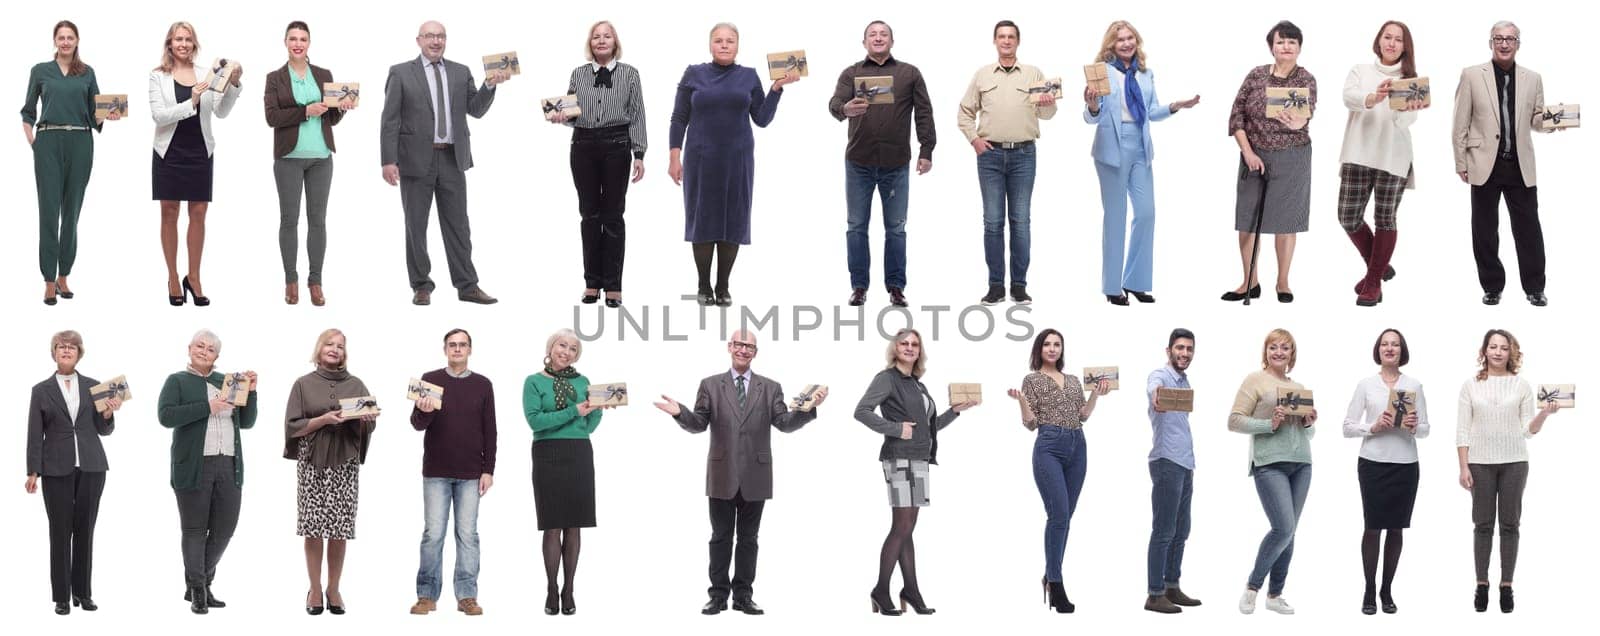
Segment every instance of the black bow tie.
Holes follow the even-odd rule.
[[[611,78],[612,74],[612,69],[606,67],[602,67],[595,73],[594,87],[599,87],[612,88],[613,86]]]

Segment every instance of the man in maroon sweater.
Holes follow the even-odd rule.
[[[452,506],[456,525],[456,558],[453,587],[459,612],[475,616],[483,613],[476,600],[479,559],[477,524],[479,498],[487,494],[493,483],[497,435],[492,381],[467,369],[472,346],[470,334],[460,328],[449,331],[443,340],[447,367],[423,374],[422,380],[443,388],[439,397],[425,397],[416,401],[410,420],[415,429],[425,432],[423,465],[425,524],[420,550],[420,565],[416,582],[418,599],[409,612],[422,615],[434,611],[442,589],[443,545]]]

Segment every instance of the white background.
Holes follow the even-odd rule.
[[[885,348],[871,321],[883,304],[878,230],[868,326],[793,332],[792,306],[817,304],[827,316],[848,294],[842,235],[844,126],[824,112],[838,70],[862,57],[860,29],[880,17],[896,28],[896,56],[923,69],[941,138],[931,174],[911,179],[909,290],[918,327],[931,328],[929,305],[967,307],[984,291],[980,205],[972,154],[954,125],[956,105],[976,66],[993,60],[990,25],[1013,18],[1023,30],[1022,60],[1072,83],[1111,20],[1126,17],[1142,30],[1163,102],[1201,93],[1201,105],[1155,126],[1159,227],[1155,306],[1110,307],[1098,296],[1100,199],[1088,148],[1092,133],[1069,98],[1040,141],[1030,291],[1038,301],[1019,321],[1066,331],[1068,368],[1117,364],[1130,388],[1160,364],[1168,330],[1183,325],[1199,333],[1194,427],[1199,465],[1184,588],[1207,604],[1171,619],[1142,612],[1149,517],[1145,401],[1132,389],[1108,395],[1087,427],[1091,465],[1068,545],[1066,586],[1080,612],[1070,619],[1048,615],[1038,601],[1043,513],[1029,467],[1032,440],[1003,391],[1026,373],[1028,345],[997,334],[979,343],[960,338],[945,311],[937,340],[927,329],[928,385],[941,397],[948,381],[982,382],[988,401],[947,429],[917,539],[922,590],[939,614],[899,619],[928,631],[964,634],[1000,619],[1018,631],[1076,626],[1241,632],[1556,627],[1591,585],[1597,557],[1585,547],[1594,517],[1586,462],[1597,440],[1582,408],[1554,416],[1532,446],[1515,615],[1473,616],[1469,497],[1455,484],[1454,401],[1486,327],[1508,327],[1523,341],[1527,380],[1595,386],[1583,331],[1594,266],[1584,251],[1595,228],[1588,132],[1537,137],[1552,306],[1535,310],[1521,300],[1508,230],[1502,244],[1511,282],[1501,307],[1481,306],[1470,252],[1468,188],[1453,175],[1448,136],[1451,97],[1460,69],[1487,60],[1489,25],[1510,18],[1523,26],[1521,63],[1542,73],[1548,103],[1593,101],[1591,30],[1571,11],[1536,11],[1534,5],[1302,3],[1290,13],[1157,2],[1069,10],[1040,2],[976,7],[839,3],[657,6],[623,0],[601,11],[564,5],[416,4],[219,7],[206,14],[92,1],[68,15],[25,6],[2,45],[17,96],[29,67],[52,53],[47,30],[61,16],[75,20],[103,91],[129,93],[133,114],[99,134],[73,287],[80,297],[49,309],[39,306],[30,154],[17,136],[3,154],[19,220],[2,265],[18,359],[3,370],[17,431],[0,437],[17,482],[0,492],[15,573],[0,583],[26,631],[62,622],[48,613],[46,523],[39,497],[22,493],[22,398],[49,373],[48,334],[69,327],[86,334],[84,373],[102,379],[127,373],[135,393],[106,444],[112,467],[100,515],[94,593],[103,610],[68,621],[174,620],[197,629],[281,630],[346,623],[417,634],[468,624],[507,633],[528,621],[565,628],[796,632],[885,626],[865,611],[887,516],[875,436],[849,416]],[[694,291],[679,190],[665,176],[673,88],[685,65],[707,61],[706,31],[721,19],[741,25],[744,64],[768,52],[807,48],[813,76],[788,88],[771,128],[759,131],[754,243],[740,254],[732,291],[759,314],[779,304],[779,334],[765,329],[755,369],[795,390],[812,381],[833,387],[816,423],[775,440],[777,496],[765,514],[757,598],[773,616],[701,619],[708,526],[702,493],[705,437],[690,437],[645,402],[661,392],[692,401],[697,379],[726,368],[721,332],[678,296]],[[521,379],[537,369],[547,334],[574,323],[582,279],[565,129],[541,122],[536,101],[563,91],[590,22],[615,20],[628,61],[642,73],[651,133],[646,179],[629,192],[628,310],[650,313],[648,342],[616,328],[615,312],[581,307],[586,332],[608,322],[577,367],[595,381],[629,381],[636,404],[607,414],[595,437],[600,527],[585,532],[575,617],[542,622],[543,578],[529,482],[529,437],[519,410]],[[487,117],[472,122],[477,167],[469,173],[476,262],[493,308],[454,302],[435,230],[435,306],[409,306],[398,192],[380,180],[376,142],[386,68],[414,57],[416,25],[432,17],[449,27],[448,57],[476,68],[479,55],[516,49],[525,71],[503,87]],[[457,325],[475,334],[473,368],[499,383],[499,483],[481,506],[483,618],[410,617],[420,513],[420,436],[405,424],[404,380],[443,365],[440,337]],[[1239,79],[1270,58],[1262,36],[1282,16],[1305,29],[1303,64],[1320,79],[1312,230],[1300,238],[1292,306],[1265,298],[1249,309],[1215,300],[1238,282],[1233,186],[1237,153],[1224,121]],[[280,459],[282,404],[319,331],[332,325],[348,332],[352,366],[387,408],[363,474],[364,498],[343,586],[349,617],[306,619],[300,609],[306,584],[294,521],[294,463]],[[169,434],[153,417],[163,376],[183,367],[189,334],[204,326],[224,339],[219,368],[258,370],[263,404],[257,429],[245,432],[247,475],[242,520],[215,587],[231,607],[194,620],[183,603],[176,509],[167,483]],[[1420,72],[1434,79],[1435,104],[1413,127],[1419,188],[1405,194],[1395,278],[1378,309],[1352,307],[1360,265],[1335,221],[1341,83],[1351,65],[1370,62],[1372,34],[1390,16],[1409,22],[1416,36]],[[166,307],[155,204],[148,199],[151,126],[144,92],[169,22],[194,21],[205,61],[220,55],[244,61],[244,92],[230,118],[216,121],[216,184],[204,279],[213,307]],[[283,64],[282,25],[295,18],[312,24],[312,60],[368,92],[340,126],[325,278],[329,307],[282,305],[270,139],[260,105],[263,74]],[[1322,414],[1313,481],[1286,595],[1303,617],[1241,616],[1232,608],[1267,525],[1245,469],[1247,440],[1224,427],[1237,382],[1257,367],[1262,335],[1280,325],[1298,336],[1300,366],[1292,376],[1317,392]],[[1409,335],[1413,374],[1425,383],[1435,435],[1421,442],[1423,479],[1396,589],[1399,616],[1360,616],[1359,513],[1355,442],[1338,435],[1344,408],[1357,380],[1371,372],[1370,343],[1389,325]]]

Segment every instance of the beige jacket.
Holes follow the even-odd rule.
[[[1495,163],[1499,145],[1500,115],[1495,73],[1491,62],[1463,69],[1455,95],[1452,132],[1455,172],[1468,172],[1468,182],[1473,185],[1482,185],[1487,182]],[[1527,187],[1536,187],[1536,166],[1530,131],[1538,131],[1538,118],[1545,105],[1540,74],[1518,64],[1516,68],[1514,115],[1519,120],[1515,128],[1517,154],[1524,183]]]

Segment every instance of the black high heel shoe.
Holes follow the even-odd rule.
[[[600,295],[598,292],[594,294],[590,294],[586,293],[582,296],[581,301],[584,304],[596,304],[600,299]]]
[[[1129,301],[1128,296],[1124,295],[1106,295],[1106,299],[1108,303],[1119,306],[1129,306]]]
[[[551,587],[547,589],[547,595],[543,610],[546,615],[554,616],[558,614],[560,610],[559,603],[559,594],[557,588]]]
[[[1379,598],[1381,602],[1381,609],[1386,614],[1397,614],[1398,608],[1393,599],[1391,594],[1386,590],[1380,590],[1379,594]]]
[[[1369,589],[1363,595],[1361,611],[1363,615],[1375,615],[1378,611],[1375,590]]]
[[[1041,582],[1044,588],[1045,596],[1049,607],[1059,613],[1073,613],[1075,610],[1075,605],[1071,603],[1064,590],[1064,585],[1060,582],[1050,582],[1042,577]]]
[[[195,293],[186,275],[181,282],[181,286],[186,295],[192,298],[194,305],[199,306],[207,306],[211,303],[208,297],[199,295]]]
[[[92,599],[88,597],[82,597],[72,596],[72,606],[80,606],[85,611],[96,611],[98,608]]]
[[[1248,297],[1252,299],[1261,297],[1261,286],[1258,284],[1248,289],[1245,293],[1230,291],[1226,292],[1221,296],[1221,300],[1225,301],[1234,302],[1243,300]]]
[[[314,616],[321,615],[324,611],[324,606],[320,604],[318,605],[310,605],[311,601],[308,600],[305,608],[306,614]],[[307,598],[309,599],[312,595],[310,590],[308,590]],[[318,596],[318,600],[323,600],[323,597]]]
[[[871,591],[872,612],[887,616],[898,616],[902,614],[902,610],[896,608],[889,596],[887,590],[880,591],[875,588]]]
[[[54,604],[54,612],[58,615],[68,615],[70,612],[70,605],[65,602],[59,602]]]
[[[902,589],[899,594],[900,609],[903,614],[908,606],[918,615],[927,615],[935,613],[935,609],[926,606],[924,601],[920,595],[920,591]]]
[[[560,603],[560,613],[567,616],[574,615],[577,610],[575,604],[575,600],[570,593],[561,594]]]
[[[1133,297],[1141,303],[1155,303],[1155,299],[1153,295],[1148,292],[1142,291],[1135,291],[1124,288],[1124,293]]]
[[[333,615],[344,615],[346,611],[344,606],[340,604],[334,604],[331,600],[332,594],[328,594],[324,597],[327,599],[327,611]],[[342,599],[342,593],[341,595],[341,601]]]
[[[56,285],[57,296],[63,299],[72,299],[76,296],[72,291],[63,289],[58,282]]]

